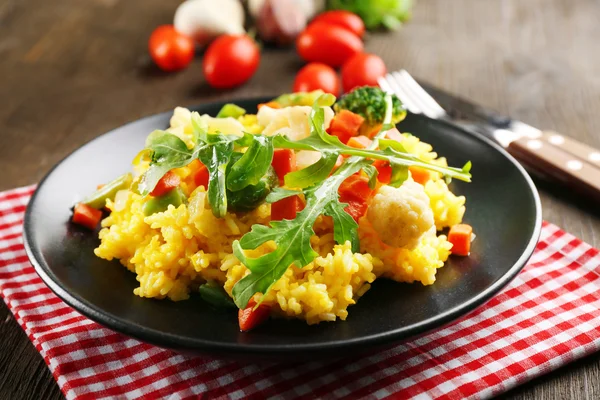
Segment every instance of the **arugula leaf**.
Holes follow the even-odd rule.
[[[362,168],[369,178],[368,184],[370,189],[374,189],[376,185],[377,181],[378,171],[372,164],[366,164]]]
[[[208,142],[209,146],[203,146],[200,150],[198,154],[200,161],[205,165],[209,172],[208,199],[213,213],[216,217],[220,218],[224,217],[227,211],[226,178],[226,169],[233,152],[234,140],[223,135],[213,134],[208,136]]]
[[[286,174],[284,179],[285,181],[285,185],[289,187],[300,188],[305,188],[318,183],[329,176],[337,161],[337,154],[328,152],[322,152],[319,160],[313,164],[303,169]]]
[[[266,293],[271,287],[284,273],[293,264],[300,268],[311,262],[317,255],[310,243],[310,238],[314,233],[313,226],[318,216],[325,213],[334,217],[334,236],[337,243],[351,242],[356,249],[358,247],[357,224],[343,209],[345,205],[338,202],[338,188],[345,179],[362,168],[362,163],[358,162],[345,164],[320,184],[305,190],[306,202],[305,208],[292,220],[272,221],[269,227],[262,225],[254,225],[251,230],[238,241],[233,242],[233,251],[235,256],[252,272],[237,282],[232,291],[235,303],[240,308],[245,308],[250,298],[257,292]],[[250,258],[246,256],[243,250],[253,249],[271,240],[275,241],[277,247],[274,251],[257,258]]]
[[[232,165],[227,177],[227,188],[232,191],[239,191],[250,185],[255,185],[264,176],[272,162],[273,154],[273,143],[270,137],[246,134],[244,140],[249,142],[247,150],[239,160]]]
[[[186,145],[179,137],[164,131],[157,130],[151,133],[146,140],[146,147],[152,151],[151,163],[149,168],[142,177],[138,185],[138,189],[141,195],[145,196],[151,192],[159,181],[169,170],[186,166],[196,158],[196,154],[193,150],[189,150]]]
[[[303,193],[302,191],[286,189],[284,188],[278,187],[276,188],[275,188],[267,195],[266,200],[269,203],[273,203],[282,199]]]

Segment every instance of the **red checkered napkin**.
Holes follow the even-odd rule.
[[[0,193],[0,293],[46,362],[67,398],[188,398],[204,394],[210,398],[323,397],[328,398],[387,397],[429,399],[489,398],[522,383],[598,350],[600,346],[600,252],[548,222],[544,224],[540,242],[529,264],[503,291],[485,305],[447,327],[391,348],[352,360],[330,361],[288,365],[272,364],[258,365],[208,357],[185,356],[131,339],[102,327],[76,312],[54,295],[35,273],[26,256],[21,239],[23,213],[34,187],[29,187]]]

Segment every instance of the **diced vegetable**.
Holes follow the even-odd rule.
[[[430,171],[423,168],[412,166],[409,169],[409,170],[414,181],[423,185],[429,181],[432,177],[432,175]]]
[[[83,200],[82,203],[88,206],[99,210],[105,207],[106,201],[108,199],[113,200],[117,192],[129,188],[133,179],[131,174],[128,173],[119,177],[107,184],[98,187],[98,190],[88,197]]]
[[[232,103],[228,103],[223,106],[217,115],[216,118],[226,118],[228,117],[237,118],[246,114],[246,110]]]
[[[448,240],[453,246],[451,250],[452,254],[463,256],[468,256],[470,252],[471,240],[473,231],[471,226],[467,224],[457,224],[450,228],[448,236]]]
[[[148,216],[158,212],[162,212],[166,210],[170,204],[176,207],[182,204],[186,201],[186,197],[180,188],[177,187],[159,197],[151,197],[143,204],[142,209],[144,215]]]
[[[355,136],[357,137],[352,137],[348,140],[347,145],[351,147],[362,149],[366,149],[367,148],[371,145],[372,141],[372,140],[365,136]]]
[[[272,203],[271,208],[271,221],[279,221],[284,219],[293,220],[296,216],[297,212],[301,211],[305,207],[302,201],[297,195],[285,198]]]
[[[239,310],[238,315],[239,326],[241,331],[248,331],[255,328],[266,321],[269,317],[271,309],[271,307],[265,304],[261,304],[256,308],[256,303],[252,298],[247,304],[245,308]]]
[[[364,215],[368,207],[368,200],[371,196],[373,192],[368,183],[368,177],[359,174],[355,174],[347,178],[340,186],[338,192],[340,196],[338,200],[342,203],[348,203],[345,209],[346,212],[351,215],[354,220],[357,221]]]
[[[364,121],[364,118],[360,115],[347,110],[340,110],[332,120],[328,132],[333,135],[338,136],[341,142],[345,144],[348,143],[349,139],[358,135],[360,127]]]
[[[222,287],[217,282],[209,281],[198,288],[199,293],[203,300],[216,307],[221,308],[237,308],[235,304]]]
[[[102,217],[102,211],[101,211],[90,206],[82,203],[78,203],[74,208],[74,210],[72,218],[72,222],[90,229],[95,230],[99,223]]]
[[[158,182],[154,188],[150,193],[153,197],[159,197],[165,195],[166,193],[179,186],[181,182],[180,177],[176,173],[172,171],[168,171]]]
[[[405,139],[404,138],[400,132],[395,128],[389,129],[391,130],[386,131],[386,137],[391,140],[395,140],[396,141],[401,142]]]
[[[200,162],[199,160],[195,160],[194,163],[197,162],[197,166],[195,166],[193,174],[194,183],[198,186],[202,186],[206,189],[208,188],[209,180],[209,172],[205,165]]]
[[[386,161],[381,160],[377,160],[373,162],[373,166],[377,169],[378,173],[377,177],[378,181],[384,184],[388,184],[391,180],[392,174],[392,168],[388,162]]]
[[[271,164],[275,170],[279,178],[279,182],[282,187],[284,184],[284,178],[287,173],[291,172],[296,170],[296,155],[294,150],[288,149],[276,149],[273,154],[273,159]]]

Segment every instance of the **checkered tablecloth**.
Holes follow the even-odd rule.
[[[81,315],[57,298],[40,279],[27,259],[22,243],[22,218],[33,186],[0,193],[0,294],[48,365],[63,392],[68,399],[98,398],[193,398],[204,394],[206,398],[299,398],[303,397],[342,398],[398,398],[439,399],[488,398],[598,350],[600,345],[600,252],[552,224],[544,223],[540,242],[529,264],[504,290],[485,305],[448,326],[415,339],[356,359],[289,364],[253,364],[202,356],[187,356],[137,341],[107,329]]]

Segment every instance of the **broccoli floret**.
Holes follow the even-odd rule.
[[[375,87],[364,86],[355,89],[341,97],[334,106],[336,113],[344,109],[360,115],[365,118],[365,122],[370,126],[374,126],[383,123],[386,108],[385,97],[386,93],[382,89]],[[392,117],[392,123],[396,124],[404,119],[407,114],[403,105],[396,95],[392,95],[392,102],[393,106]]]

